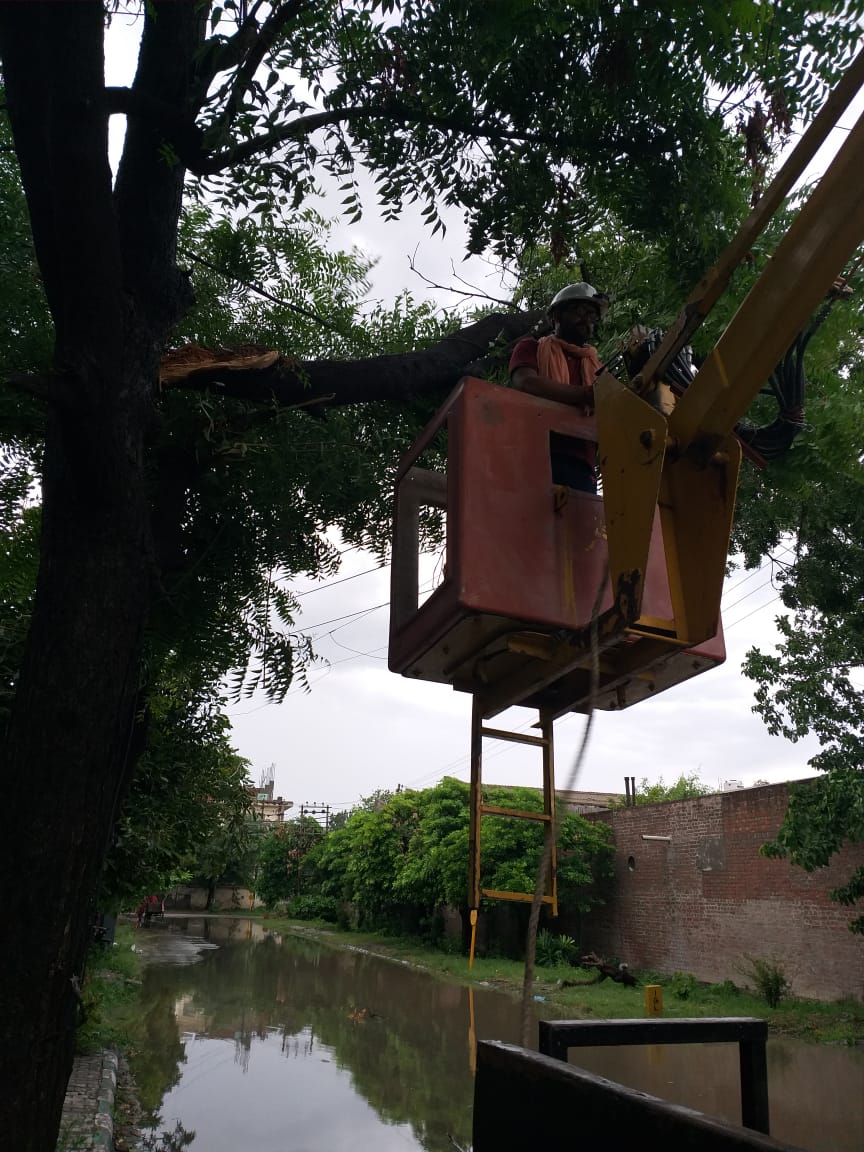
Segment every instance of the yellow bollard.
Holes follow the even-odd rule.
[[[645,1012],[647,1017],[655,1017],[663,1015],[663,991],[661,985],[653,984],[645,986],[644,990],[645,998]]]

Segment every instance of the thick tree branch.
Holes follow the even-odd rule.
[[[290,140],[309,136],[315,131],[328,126],[376,120],[405,124],[420,124],[460,135],[468,139],[483,139],[523,142],[529,139],[535,144],[550,143],[549,139],[539,134],[512,131],[487,123],[467,123],[455,118],[431,116],[427,110],[416,110],[397,102],[384,105],[342,108],[313,113],[292,120],[269,132],[250,138],[210,156],[183,155],[182,159],[193,173],[200,176],[215,175],[228,168],[241,165],[256,156],[269,153]]]
[[[118,238],[111,209],[111,175],[107,157],[107,125],[98,112],[103,80],[102,28],[99,4],[73,5],[1,5],[0,10],[0,48],[9,117],[31,220],[33,240],[48,303],[56,324],[58,366],[78,375],[78,349],[89,339],[104,344],[106,331],[121,333],[118,293],[121,277]],[[42,74],[34,72],[28,52],[35,43],[42,43],[40,59],[53,81],[47,85]],[[61,100],[56,98],[57,90],[69,93]],[[82,375],[91,376],[91,364]],[[114,349],[106,349],[106,360]]]
[[[443,392],[455,385],[461,376],[478,370],[478,365],[499,350],[502,362],[512,342],[530,331],[543,314],[535,312],[508,315],[496,313],[450,335],[428,349],[414,353],[381,356],[358,361],[323,360],[303,363],[281,356],[271,367],[255,370],[229,369],[205,365],[190,372],[185,379],[173,382],[171,386],[196,389],[211,389],[231,398],[288,406],[336,406],[377,401],[405,401],[416,396]]]
[[[252,41],[245,58],[239,68],[233,82],[222,114],[216,127],[217,132],[228,130],[235,119],[242,103],[243,98],[253,82],[255,74],[263,62],[264,58],[286,27],[300,12],[307,0],[288,0],[283,5],[272,10],[260,29],[256,39]]]
[[[195,122],[194,115],[152,92],[143,91],[138,85],[134,88],[109,86],[104,89],[104,106],[108,116],[117,114],[140,121],[161,132],[180,157],[200,155],[204,153],[203,134]]]
[[[257,0],[234,35],[225,41],[209,55],[206,61],[199,64],[197,76],[199,98],[203,98],[214,78],[221,72],[227,71],[239,65],[255,43],[260,31],[257,15],[267,0]]]

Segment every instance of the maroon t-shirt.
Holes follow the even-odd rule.
[[[530,336],[519,341],[514,348],[509,363],[509,372],[511,376],[517,368],[526,367],[538,372],[538,341]],[[583,460],[593,469],[596,465],[596,443],[568,437],[568,454],[574,458]],[[571,385],[582,386],[581,359],[562,348],[567,362]]]

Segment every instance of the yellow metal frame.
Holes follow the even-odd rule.
[[[532,903],[535,894],[481,888],[481,836],[482,816],[487,815],[542,822],[544,826],[544,851],[550,851],[550,867],[546,893],[541,901],[551,908],[552,915],[557,917],[558,911],[553,719],[544,713],[540,713],[538,725],[542,734],[538,736],[484,726],[484,711],[480,698],[475,695],[472,704],[470,807],[469,834],[469,898],[471,933],[469,967],[473,967],[476,937],[477,913],[482,899]],[[486,804],[482,795],[482,748],[484,738],[512,742],[539,748],[542,752],[543,810],[539,812]]]
[[[594,388],[607,543],[612,588],[627,623],[632,625],[639,616],[655,511],[658,502],[666,448],[667,431],[665,417],[608,372],[603,372]],[[627,588],[627,601],[621,602],[621,594]]]
[[[719,609],[741,457],[740,444],[729,434],[707,462],[674,452],[667,419],[609,373],[605,371],[594,385],[611,585],[615,594],[619,624],[634,634],[655,638],[668,648],[694,647],[716,635],[719,625]],[[652,533],[656,530],[655,511],[659,505],[664,559],[672,606],[671,619],[643,616],[641,612]]]

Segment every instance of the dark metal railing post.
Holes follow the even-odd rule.
[[[766,1035],[739,1040],[741,1115],[743,1126],[766,1134],[770,1134],[770,1124],[767,1073]]]
[[[677,1044],[688,1043],[738,1043],[742,1126],[761,1133],[770,1134],[766,1044],[767,1040],[767,1022],[757,1018],[715,1018],[658,1019],[634,1019],[565,1021],[539,1021],[539,1052],[567,1063],[569,1048],[615,1045]]]
[[[568,1062],[568,1043],[565,1035],[550,1027],[550,1021],[539,1020],[539,1049],[540,1053],[560,1060],[564,1062]]]

